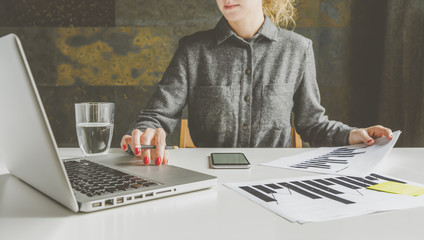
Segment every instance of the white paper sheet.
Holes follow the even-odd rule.
[[[388,193],[366,189],[369,186],[387,181],[398,181],[418,186],[423,186],[423,185],[400,179],[373,173],[363,178],[332,175],[320,175],[296,178],[284,179],[273,179],[253,182],[233,183],[225,184],[226,186],[284,218],[292,222],[304,223],[311,222],[318,222],[343,218],[384,211],[404,209],[424,206],[424,195],[418,197]]]
[[[352,145],[340,147],[326,147],[320,148],[296,155],[288,157],[284,157],[261,165],[275,167],[329,174],[357,176],[366,176],[388,155],[395,144],[401,132],[397,131],[393,133],[393,138],[390,142],[386,137],[377,138],[372,146],[368,146],[365,144]]]

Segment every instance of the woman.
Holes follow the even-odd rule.
[[[166,136],[174,129],[181,116],[182,109],[188,103],[190,133],[195,145],[199,147],[289,147],[291,143],[291,130],[290,115],[294,112],[294,124],[302,139],[314,146],[328,146],[354,144],[365,142],[370,145],[374,143],[374,138],[385,136],[392,140],[392,131],[379,125],[363,129],[355,129],[337,121],[330,121],[324,114],[325,110],[320,104],[320,97],[316,80],[314,56],[311,41],[295,33],[276,26],[281,24],[284,28],[294,23],[294,15],[293,0],[217,0],[217,4],[223,16],[214,29],[199,32],[181,39],[178,48],[155,93],[145,110],[141,111],[127,135],[123,136],[121,146],[124,151],[130,146],[136,156],[142,157],[145,164],[149,164],[151,159],[155,159],[156,165],[168,163],[169,153],[164,149]],[[155,150],[141,150],[139,145],[157,145]]]

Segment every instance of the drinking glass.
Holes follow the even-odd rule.
[[[107,154],[109,150],[112,138],[114,125],[114,103],[102,102],[89,102],[85,103],[75,103],[76,129],[79,144],[84,156],[94,156]]]

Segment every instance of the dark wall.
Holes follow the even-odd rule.
[[[213,28],[221,16],[214,0],[90,0],[59,0],[55,1],[39,0],[0,0],[0,36],[14,31],[21,39],[42,99],[59,146],[77,146],[74,116],[74,103],[88,101],[110,101],[116,103],[115,129],[113,146],[119,146],[119,140],[140,109],[146,104],[166,68],[181,37],[200,30]],[[322,103],[331,119],[340,120],[354,126],[362,127],[376,123],[375,109],[373,89],[377,87],[381,65],[380,59],[384,29],[386,1],[382,0],[369,1],[361,0],[301,0],[299,8],[299,19],[295,31],[313,40],[316,58],[318,82],[321,90]],[[179,138],[179,128],[168,139],[168,144],[178,144]]]

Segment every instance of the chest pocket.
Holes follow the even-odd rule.
[[[287,89],[285,85],[263,85],[262,90],[261,118],[261,127],[280,129],[290,127],[290,116],[293,106],[293,92]]]
[[[198,86],[195,90],[195,98],[194,107],[192,114],[200,130],[208,134],[214,135],[218,133],[223,133],[232,129],[234,129],[234,116],[236,108],[235,104],[233,91],[231,86]]]

